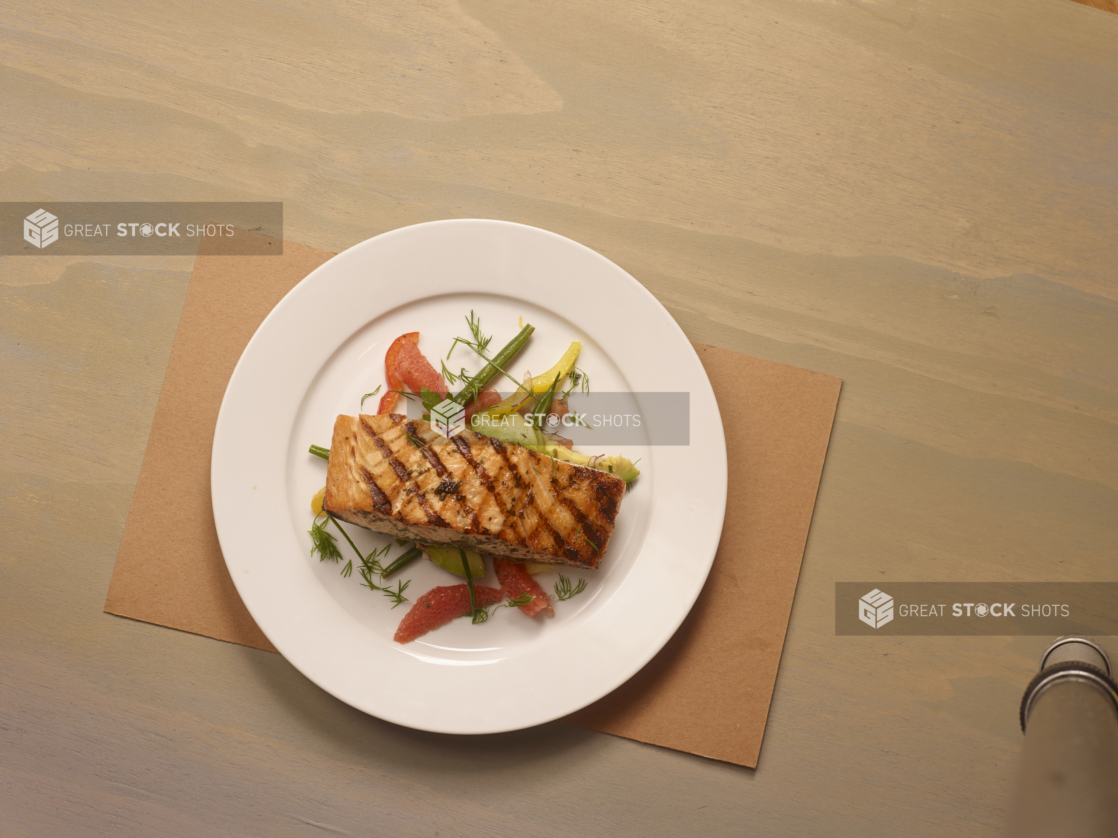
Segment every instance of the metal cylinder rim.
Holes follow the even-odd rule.
[[[1040,662],[1040,670],[1044,670],[1048,659],[1052,652],[1058,647],[1072,643],[1079,643],[1091,647],[1102,657],[1105,663],[1105,673],[1108,678],[1113,676],[1113,670],[1109,656],[1105,650],[1091,638],[1083,635],[1064,635],[1052,642],[1042,655]]]
[[[1099,669],[1089,664],[1079,664],[1069,661],[1054,665],[1054,671],[1046,673],[1042,670],[1029,686],[1023,699],[1020,712],[1022,732],[1026,731],[1028,719],[1033,705],[1038,696],[1055,684],[1064,680],[1076,680],[1090,684],[1100,690],[1110,701],[1117,714],[1118,712],[1118,687]]]

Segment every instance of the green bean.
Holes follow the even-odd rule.
[[[475,397],[495,375],[505,367],[519,352],[524,347],[535,328],[528,324],[502,349],[495,355],[477,375],[473,376],[460,392],[451,397],[456,403],[463,405],[470,399]]]
[[[560,377],[558,374],[552,384],[545,393],[541,395],[533,412],[533,426],[543,430],[546,423],[546,419],[551,409],[554,393]]]
[[[312,444],[309,448],[308,452],[325,460],[329,460],[330,450],[326,448]]]
[[[382,579],[392,575],[422,555],[422,551],[418,546],[413,546],[390,563],[385,569],[382,575]]]

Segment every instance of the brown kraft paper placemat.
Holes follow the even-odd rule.
[[[692,612],[666,647],[637,675],[608,696],[567,718],[573,724],[749,767],[756,766],[841,384],[838,378],[695,343],[712,384],[725,424],[730,481],[724,529],[710,577]],[[211,508],[209,467],[214,428],[226,385],[243,349],[261,322],[288,290],[334,254],[284,241],[281,256],[221,256],[205,243],[196,262],[105,605],[110,613],[270,651],[276,651],[253,621],[232,584],[219,547]]]

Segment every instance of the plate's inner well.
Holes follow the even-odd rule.
[[[573,598],[554,604],[555,616],[528,618],[514,608],[493,608],[487,622],[475,625],[461,618],[402,647],[391,640],[397,624],[417,597],[436,586],[463,582],[422,557],[389,580],[395,590],[399,581],[408,582],[404,595],[410,600],[397,606],[381,592],[368,590],[355,571],[346,579],[340,573],[349,559],[357,560],[350,545],[331,527],[344,558],[337,564],[310,556],[311,496],[325,484],[326,463],[306,452],[311,443],[328,447],[335,417],[340,414],[357,415],[364,394],[386,386],[384,357],[390,343],[402,333],[420,331],[420,349],[437,369],[441,360],[449,371],[479,371],[485,362],[467,346],[452,346],[455,336],[470,337],[466,317],[473,311],[484,333],[491,336],[493,353],[519,332],[521,321],[536,326],[532,338],[508,371],[514,375],[539,374],[552,367],[575,339],[582,344],[577,366],[588,375],[594,392],[624,392],[629,388],[625,376],[592,338],[563,318],[536,304],[503,296],[466,293],[446,295],[408,304],[376,317],[343,343],[323,364],[302,402],[289,444],[288,501],[296,550],[282,560],[312,564],[315,580],[366,633],[368,643],[388,646],[432,664],[478,665],[532,652],[533,643],[546,633],[552,641],[574,621],[607,604],[638,556],[650,513],[650,484],[655,478],[652,450],[645,444],[603,446],[579,445],[580,452],[592,454],[621,454],[640,461],[642,473],[624,499],[608,552],[597,571],[562,567],[535,577],[544,589],[552,593],[561,573],[574,585],[585,578],[586,590]],[[364,553],[390,545],[385,564],[406,549],[387,536],[342,523],[357,546]],[[422,411],[416,401],[401,398],[395,410],[417,418]],[[489,386],[510,393],[513,384],[499,375]],[[367,398],[361,412],[376,413],[379,395]],[[633,430],[633,443],[648,443],[644,428]],[[487,561],[488,575],[478,583],[499,587]]]

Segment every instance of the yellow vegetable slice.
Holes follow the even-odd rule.
[[[322,505],[326,491],[326,487],[325,486],[317,492],[316,492],[311,501],[311,507],[312,511],[316,517],[323,513]]]
[[[529,385],[532,395],[538,396],[546,392],[558,375],[560,383],[572,370],[581,348],[580,342],[574,341],[556,365],[542,375],[534,377]],[[506,415],[515,412],[527,397],[522,389],[518,389],[515,393],[494,407],[490,408],[485,412],[495,415]]]

